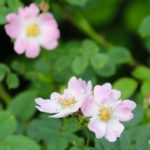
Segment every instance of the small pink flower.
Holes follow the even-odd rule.
[[[89,130],[93,131],[98,139],[99,138],[105,137],[108,141],[113,142],[118,138],[123,131],[124,130],[124,126],[120,123],[120,121],[123,122],[131,120],[134,117],[132,111],[136,106],[135,102],[134,102],[130,100],[123,100],[125,101],[118,100],[120,96],[120,91],[112,89],[111,84],[107,83],[101,86],[99,85],[95,86],[94,90],[94,94],[93,99],[90,99],[84,102],[81,109],[84,116],[89,117],[90,117],[90,121],[88,125]]]
[[[13,13],[8,14],[7,18],[8,24],[5,25],[5,29],[7,34],[12,38],[16,40],[15,42],[14,49],[15,50],[17,54],[21,54],[25,53],[26,57],[30,58],[34,58],[38,56],[40,52],[40,45],[44,47],[45,49],[50,50],[51,50],[57,47],[58,43],[58,39],[60,36],[57,23],[51,13],[41,13],[40,15],[40,11],[38,7],[34,4],[29,4],[31,5],[29,7],[21,8],[20,7],[17,14]]]
[[[45,100],[41,98],[38,98],[35,100],[37,105],[36,107],[39,111],[49,113],[55,114],[49,117],[51,117],[58,118],[67,116],[73,113],[78,111],[86,98],[90,96],[88,95],[91,95],[92,91],[91,93],[92,86],[90,80],[86,86],[86,82],[81,79],[77,79],[76,77],[72,77],[69,81],[68,86],[68,88],[64,90],[64,92],[62,95],[55,92],[51,94],[50,100]]]

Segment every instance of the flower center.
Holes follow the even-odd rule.
[[[33,23],[35,24],[32,24],[28,25],[26,31],[28,36],[35,37],[39,35],[40,31],[40,30],[37,24]]]
[[[110,120],[111,116],[111,108],[103,107],[99,109],[99,116],[101,120],[101,121],[106,122],[109,120]]]
[[[76,103],[76,101],[74,97],[68,98],[64,98],[60,97],[59,100],[58,100],[62,107],[70,107],[72,105]]]

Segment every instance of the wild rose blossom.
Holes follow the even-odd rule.
[[[38,7],[33,3],[28,7],[23,8],[19,8],[18,12],[17,14],[13,13],[8,14],[7,18],[8,24],[5,25],[5,29],[7,34],[12,38],[15,39],[14,50],[15,50],[17,54],[21,54],[25,53],[26,57],[30,58],[34,58],[38,56],[40,52],[40,45],[46,49],[51,50],[57,47],[58,43],[58,39],[60,36],[57,23],[51,13],[41,13],[40,15],[40,11]]]
[[[41,98],[38,98],[35,100],[37,105],[36,107],[39,111],[49,113],[55,114],[50,116],[50,117],[59,118],[67,116],[73,113],[78,111],[81,107],[81,106],[86,98],[90,97],[92,92],[91,93],[92,87],[90,80],[86,86],[86,82],[81,79],[77,79],[76,77],[72,77],[69,81],[68,84],[68,88],[64,90],[64,92],[65,93],[61,94],[55,92],[51,94],[50,101],[49,99],[45,100]]]
[[[118,138],[123,131],[124,130],[124,126],[119,122],[125,122],[130,120],[133,118],[133,114],[132,111],[136,106],[135,102],[134,102],[130,100],[126,100],[122,101],[123,100],[118,100],[120,97],[120,91],[112,89],[111,84],[107,83],[101,86],[99,85],[95,86],[93,95],[94,93],[93,99],[89,99],[83,103],[82,108],[81,108],[84,115],[84,116],[89,117],[90,117],[90,121],[88,125],[89,130],[93,131],[98,139],[99,138],[105,137],[108,141],[113,142]]]

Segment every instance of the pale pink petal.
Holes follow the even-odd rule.
[[[45,100],[41,98],[37,98],[35,101],[37,105],[36,106],[37,109],[42,112],[51,113],[58,113],[61,109],[57,102],[50,100]]]
[[[91,118],[89,123],[88,126],[89,130],[94,132],[96,136],[96,138],[101,138],[105,135],[106,131],[106,124],[105,123],[100,121],[99,117],[94,117],[92,118]]]
[[[85,93],[83,92],[85,92],[87,87],[85,81],[81,80],[83,79],[78,79],[75,77],[73,77],[69,80],[68,85],[68,89],[70,89],[70,90],[75,92],[75,94]]]
[[[26,46],[26,41],[24,39],[18,38],[15,42],[14,46],[14,50],[15,50],[17,54],[23,54],[25,52]]]
[[[13,13],[11,13],[7,15],[6,18],[8,22],[15,22],[18,18],[17,14]]]
[[[81,108],[81,110],[84,116],[88,117],[97,115],[98,113],[99,108],[95,101],[92,99],[86,99],[82,105]]]
[[[33,43],[29,42],[31,43],[26,43],[26,49],[25,53],[26,57],[30,58],[34,58],[38,56],[40,52],[40,45],[37,43],[31,42]]]
[[[58,44],[58,38],[60,37],[60,33],[58,29],[56,28],[58,27],[54,27],[50,25],[49,26],[45,26],[45,24],[43,23],[41,24],[43,25],[42,28],[41,40],[40,42],[42,46],[48,50],[51,50],[56,48]]]
[[[136,107],[136,103],[134,101],[128,100],[124,100],[122,101],[124,105],[124,106],[129,108],[130,110],[134,110]]]
[[[87,92],[90,94],[92,94],[92,82],[90,81],[88,81],[87,86]]]
[[[41,41],[41,45],[47,50],[54,50],[58,45],[58,41],[57,40],[53,41],[49,41],[49,40],[45,38],[46,39]]]
[[[71,114],[73,114],[73,113],[78,111],[81,106],[81,105],[82,104],[78,103],[73,106],[69,108],[65,108],[63,109],[58,113],[54,115],[49,116],[49,117],[56,118],[60,118],[68,116]]]
[[[101,86],[105,89],[112,89],[112,85],[110,83],[106,83]]]
[[[8,21],[8,24],[5,25],[5,30],[8,35],[12,38],[17,38],[20,32],[20,27],[21,25],[19,17],[15,14],[13,13],[9,13],[11,14],[7,15],[7,17],[6,17]]]
[[[111,142],[115,142],[116,141],[119,136],[120,138],[120,135],[123,131],[124,130],[124,126],[117,120],[112,120],[108,123],[107,124],[107,131],[105,136],[107,140]]]
[[[114,90],[113,88],[112,92],[112,96],[114,100],[118,100],[120,98],[121,94],[122,93],[118,90]]]
[[[112,89],[112,87],[110,83],[107,83],[101,86],[99,85],[95,86],[94,90],[94,94],[95,100],[99,105],[104,104],[108,104],[112,103],[117,100],[118,100],[121,94],[121,92],[117,90]]]
[[[29,7],[21,8],[20,7],[18,13],[20,17],[24,17],[24,18],[28,19],[32,17],[36,17],[39,13],[40,11],[38,7],[33,3],[32,4],[31,3]]]
[[[58,113],[54,115],[49,116],[49,117],[54,118],[62,118],[68,116],[73,113],[72,111],[64,110],[63,110]]]
[[[107,102],[110,98],[112,96],[112,92],[111,88],[110,90],[111,86],[110,84],[105,84],[102,86],[99,85],[95,86],[94,91],[94,93],[95,101],[100,105]]]
[[[39,18],[40,22],[41,22],[46,25],[48,26],[52,26],[56,28],[58,27],[58,25],[53,16],[51,13],[43,13],[39,15]]]
[[[51,41],[58,40],[59,36],[60,38],[60,33],[57,27],[49,26],[51,25],[48,26],[43,23],[42,23],[41,27],[42,25],[41,33],[42,31],[41,35],[42,33],[41,37],[42,35],[42,40],[45,40],[46,37],[48,42],[48,40]]]
[[[126,101],[121,101],[120,104],[119,102],[117,106],[116,104],[116,108],[114,110],[114,115],[118,120],[123,121],[131,121],[129,120],[133,119],[134,115],[133,116],[132,110],[135,109],[136,105],[135,102],[128,100],[124,100]]]
[[[58,100],[61,95],[59,93],[55,92],[53,92],[50,97],[51,100],[53,101],[57,101],[58,103]]]

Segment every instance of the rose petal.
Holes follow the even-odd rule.
[[[106,124],[105,123],[100,121],[99,117],[94,117],[92,118],[91,118],[89,123],[88,126],[89,130],[94,132],[96,136],[96,138],[101,138],[105,135],[106,131]]]
[[[112,94],[112,90],[110,89],[111,87],[111,85],[107,83],[108,84],[105,84],[101,86],[99,85],[95,86],[94,91],[94,93],[95,101],[100,105],[105,103],[108,102],[108,101],[112,95],[110,94]]]
[[[5,25],[5,30],[8,35],[12,38],[17,38],[20,32],[21,27],[20,29],[20,27],[21,25],[19,17],[15,14],[13,13],[11,13],[6,16],[8,17],[6,17],[9,23]]]
[[[33,43],[26,43],[26,49],[25,53],[26,57],[30,58],[34,58],[38,56],[40,52],[40,45],[37,43],[31,42]]]
[[[135,102],[129,100],[125,100],[123,101],[119,101],[121,102],[117,104],[114,110],[114,116],[120,120],[121,121],[131,121],[129,120],[133,119],[134,115],[133,115],[132,111],[136,106]]]
[[[84,116],[88,117],[97,115],[98,114],[98,110],[99,108],[95,101],[92,99],[86,99],[82,105],[81,108],[81,110]]]
[[[20,7],[18,13],[20,17],[24,17],[24,18],[28,19],[32,17],[36,17],[39,13],[40,11],[38,7],[33,3],[32,4],[31,3],[29,7],[21,8]]]
[[[123,131],[124,130],[124,126],[117,120],[112,120],[108,123],[107,124],[107,128],[106,135],[105,136],[107,140],[111,142],[115,142],[116,141],[119,136],[120,138],[120,135]]]
[[[15,41],[14,50],[15,50],[17,54],[23,54],[25,51],[26,45],[26,41],[23,39],[19,38]]]
[[[37,109],[42,112],[51,113],[58,113],[61,109],[60,105],[58,105],[58,103],[54,101],[50,100],[45,100],[41,98],[37,98],[35,101],[37,105],[36,106]]]

